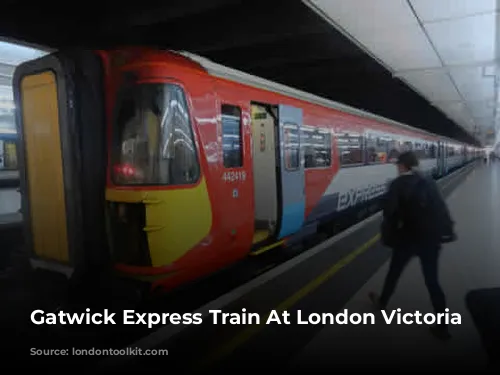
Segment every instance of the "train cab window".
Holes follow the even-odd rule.
[[[346,133],[337,134],[337,139],[338,147],[339,151],[340,163],[342,167],[360,165],[364,163],[364,138],[362,135],[355,133]]]
[[[182,88],[174,84],[154,83],[128,84],[117,96],[115,117],[113,125],[112,178],[115,184],[122,185],[178,185],[193,184],[198,181],[200,174],[199,165],[187,101]]]
[[[223,154],[223,162],[225,168],[235,168],[243,166],[243,153],[242,140],[241,117],[241,111],[239,107],[228,105],[222,105],[221,111],[222,119]]]
[[[306,169],[315,168],[323,168],[331,166],[331,154],[332,150],[331,145],[331,134],[329,130],[309,127],[304,126],[302,134],[302,143],[304,150],[304,166]]]
[[[285,123],[283,127],[284,159],[285,168],[288,170],[297,170],[300,166],[300,137],[299,128],[297,124],[289,123]]]

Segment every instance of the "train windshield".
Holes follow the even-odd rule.
[[[182,185],[195,183],[199,176],[199,167],[187,103],[183,90],[178,85],[168,84],[147,83],[130,85],[121,91],[117,99],[115,116],[113,125],[112,174],[113,183],[117,185]]]

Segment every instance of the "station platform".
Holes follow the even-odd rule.
[[[500,163],[477,167],[447,200],[452,215],[456,222],[456,229],[459,236],[458,241],[444,246],[440,262],[440,276],[450,312],[461,314],[461,325],[450,325],[451,340],[444,342],[437,340],[429,334],[428,325],[410,325],[384,324],[381,315],[376,325],[333,325],[325,327],[301,352],[289,366],[295,370],[335,369],[341,367],[357,367],[365,370],[391,367],[411,370],[436,368],[441,371],[452,370],[480,371],[488,361],[482,342],[466,303],[466,297],[469,292],[482,289],[500,288],[500,275],[498,268],[500,261]],[[407,268],[391,301],[387,311],[399,308],[404,312],[433,313],[418,259],[414,259]],[[380,292],[388,269],[388,261],[343,307],[350,312],[362,313],[375,311],[367,297],[370,291]]]
[[[380,213],[368,219],[226,294],[193,312],[202,314],[204,318],[202,325],[166,325],[126,347],[133,349],[168,349],[169,356],[131,356],[106,358],[100,362],[99,369],[121,368],[145,371],[164,367],[180,373],[218,373],[222,371],[239,371],[252,372],[268,370],[296,373],[324,371],[392,369],[408,371],[436,368],[440,370],[463,369],[481,371],[486,368],[487,360],[483,344],[465,304],[465,296],[470,290],[500,286],[500,275],[497,270],[500,258],[500,200],[500,165],[476,163],[465,167],[440,181],[439,185],[450,206],[459,238],[457,242],[445,246],[441,262],[441,278],[450,310],[461,314],[461,325],[452,326],[452,340],[443,343],[431,336],[427,326],[386,325],[378,315],[375,325],[352,325],[296,324],[299,309],[303,318],[314,313],[337,313],[347,309],[351,313],[371,312],[377,315],[368,298],[368,292],[381,289],[391,251],[379,243]],[[414,261],[408,266],[390,306],[409,311],[432,312],[418,262]],[[219,324],[214,324],[210,310],[219,310],[225,313],[258,313],[262,319],[256,324]],[[265,323],[271,311],[276,311],[281,317],[284,311],[289,313],[289,324]],[[166,308],[165,313],[184,313],[189,311],[170,311]]]

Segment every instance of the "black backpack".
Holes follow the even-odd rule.
[[[416,174],[417,177],[409,190],[409,194],[406,198],[406,211],[410,217],[408,218],[416,225],[429,229],[432,228],[431,232],[439,237],[441,243],[447,243],[456,241],[457,237],[454,230],[454,222],[452,219],[446,203],[435,181],[419,174]]]

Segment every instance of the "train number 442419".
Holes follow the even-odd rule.
[[[245,171],[227,171],[225,172],[224,173],[222,179],[226,182],[245,181],[247,176]]]

